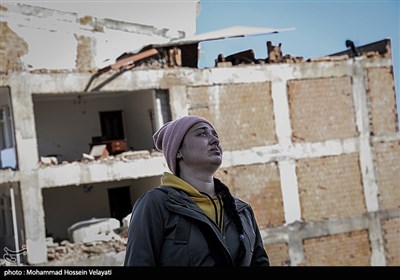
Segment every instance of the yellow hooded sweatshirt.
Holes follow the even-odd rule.
[[[223,204],[221,199],[218,194],[212,198],[212,200],[210,196],[201,193],[195,188],[180,178],[168,172],[164,172],[161,181],[162,185],[171,187],[177,189],[182,190],[187,193],[190,198],[201,208],[204,212],[218,227],[222,231],[223,229]]]

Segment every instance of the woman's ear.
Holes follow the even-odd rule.
[[[183,156],[180,148],[177,153],[177,154],[176,158],[179,159],[183,158]]]

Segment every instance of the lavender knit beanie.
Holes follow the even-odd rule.
[[[177,171],[176,158],[179,148],[184,137],[187,131],[195,124],[200,122],[204,122],[208,124],[213,127],[211,123],[207,120],[203,118],[196,116],[185,116],[183,117],[166,123],[153,135],[153,139],[155,146],[157,150],[162,151],[165,158],[169,167],[173,174],[177,175]]]

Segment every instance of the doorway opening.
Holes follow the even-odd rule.
[[[106,140],[124,139],[124,133],[122,115],[122,111],[118,110],[120,111],[114,111],[100,112],[100,119],[101,125],[102,137]]]
[[[122,219],[131,213],[132,208],[130,192],[130,188],[127,186],[125,187],[121,187],[108,189],[108,193],[110,210],[111,217],[117,219],[122,223]]]

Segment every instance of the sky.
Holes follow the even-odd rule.
[[[196,29],[197,34],[232,26],[240,25],[262,27],[272,27],[277,29],[294,28],[294,30],[280,33],[205,42],[200,44],[201,50],[199,67],[213,67],[215,58],[221,53],[225,56],[248,49],[253,49],[257,58],[267,58],[266,42],[271,41],[273,45],[282,44],[281,48],[283,55],[287,54],[304,57],[305,59],[327,55],[346,50],[345,40],[352,40],[356,47],[389,38],[391,41],[397,103],[398,117],[400,113],[400,23],[400,0],[365,0],[361,1],[345,0],[327,1],[329,0],[309,1],[302,0],[294,1],[274,1],[270,0],[248,1],[237,1],[233,0],[225,1],[201,0]]]

